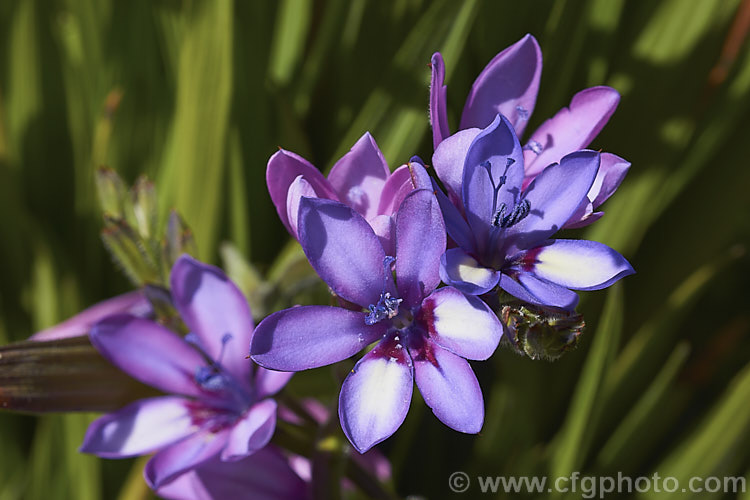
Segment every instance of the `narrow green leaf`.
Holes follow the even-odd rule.
[[[602,382],[609,363],[617,350],[623,322],[624,308],[623,292],[618,284],[609,289],[606,302],[588,354],[566,417],[559,434],[555,437],[551,467],[551,477],[564,477],[581,468],[588,451],[594,432],[600,409],[599,397],[602,391]]]

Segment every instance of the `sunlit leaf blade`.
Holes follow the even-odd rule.
[[[92,411],[109,411],[119,408],[145,394],[154,394],[153,390],[135,381],[107,362],[91,345],[87,336],[44,342],[20,342],[0,347],[0,408],[14,411],[35,412]]]

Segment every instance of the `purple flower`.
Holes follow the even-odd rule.
[[[171,275],[171,290],[174,303],[190,332],[185,338],[152,321],[125,314],[110,316],[95,325],[90,335],[92,343],[106,359],[136,379],[169,394],[137,401],[116,412],[99,417],[88,429],[81,450],[107,458],[121,458],[156,452],[144,470],[147,483],[156,490],[192,469],[203,482],[221,479],[222,464],[244,459],[266,446],[274,432],[277,404],[271,397],[285,385],[292,374],[270,371],[253,365],[245,357],[253,332],[253,324],[248,304],[238,288],[218,269],[183,255],[174,266]],[[231,488],[249,487],[254,475],[248,475],[249,484],[243,482]]]
[[[127,313],[142,317],[149,317],[153,312],[151,306],[143,291],[139,290],[120,295],[100,302],[90,307],[70,318],[58,324],[34,334],[28,339],[35,341],[46,341],[87,335],[95,323],[110,315],[118,313]]]
[[[484,69],[474,83],[462,113],[459,132],[450,137],[446,111],[446,88],[443,84],[445,71],[441,53],[432,55],[432,79],[430,103],[430,113],[435,151],[432,163],[441,179],[460,182],[463,166],[450,152],[461,146],[467,147],[480,130],[488,126],[498,113],[503,114],[513,126],[517,135],[522,136],[535,105],[542,70],[542,54],[536,39],[529,34],[499,53]],[[602,129],[614,112],[619,102],[619,93],[610,87],[600,86],[586,89],[576,94],[568,107],[564,108],[534,131],[524,147],[525,170],[524,189],[550,164],[559,162],[567,154],[586,148]],[[614,154],[603,153],[597,178],[579,207],[563,227],[580,227],[590,224],[602,216],[604,212],[593,212],[616,190],[631,164]],[[449,195],[460,199],[461,191],[455,191],[455,185],[448,185]],[[441,147],[444,141],[454,144]]]
[[[326,179],[319,170],[300,156],[282,149],[273,155],[268,162],[266,175],[269,192],[280,218],[291,235],[297,238],[297,215],[301,197],[315,197],[339,201],[351,207],[367,220],[376,232],[386,243],[390,241],[393,222],[391,217],[396,211],[407,194],[415,188],[430,188],[429,176],[422,166],[413,161],[398,168],[392,174],[376,142],[369,133],[365,133],[347,154],[342,157],[332,168]]]
[[[440,281],[439,261],[446,244],[445,227],[434,195],[429,190],[417,190],[406,196],[395,217],[395,258],[388,256],[376,235],[363,217],[350,207],[331,200],[303,198],[300,204],[299,221],[299,240],[311,264],[336,295],[359,308],[355,310],[324,306],[296,307],[272,314],[259,324],[251,346],[252,359],[264,367],[288,371],[297,371],[323,366],[346,359],[377,340],[376,346],[362,357],[345,380],[339,397],[339,415],[344,432],[358,451],[364,452],[394,433],[404,420],[410,404],[414,381],[437,417],[448,426],[461,432],[476,433],[481,429],[484,413],[481,389],[467,360],[487,359],[495,351],[503,330],[497,318],[482,301],[450,287],[435,290]],[[395,284],[392,268],[395,261]]]
[[[441,260],[440,274],[443,281],[466,293],[483,294],[498,286],[518,298],[529,303],[566,309],[574,309],[579,297],[572,290],[593,290],[605,288],[621,278],[634,272],[629,263],[617,252],[602,244],[590,241],[549,239],[575,212],[595,181],[600,163],[600,153],[584,150],[566,155],[559,163],[550,165],[524,191],[524,154],[511,123],[502,115],[498,114],[492,124],[475,135],[469,146],[453,143],[456,149],[445,152],[458,160],[463,155],[462,180],[454,187],[461,195],[457,208],[440,190],[435,191],[445,218],[448,233],[458,246],[447,250]]]

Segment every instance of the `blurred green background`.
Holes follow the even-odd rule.
[[[745,254],[750,234],[750,166],[745,149],[750,139],[750,3],[738,0],[532,0],[528,1],[374,0],[191,1],[187,0],[1,0],[0,13],[0,344],[20,340],[104,298],[130,289],[111,261],[98,238],[102,223],[94,188],[94,167],[109,164],[129,182],[144,173],[156,182],[162,215],[175,206],[193,230],[201,258],[222,265],[220,245],[228,240],[275,285],[289,270],[274,260],[289,240],[264,187],[266,160],[279,146],[297,152],[325,171],[366,131],[371,131],[393,169],[416,153],[429,162],[432,150],[428,119],[429,56],[439,49],[446,60],[450,120],[454,129],[473,79],[494,55],[529,32],[538,38],[545,58],[540,94],[529,131],[567,104],[576,91],[599,83],[616,87],[623,96],[619,109],[592,146],[621,155],[634,165],[618,193],[604,206],[605,218],[580,234],[611,245],[629,258],[639,273],[608,291],[584,296],[581,307],[589,326],[577,350],[554,363],[534,362],[502,349],[488,362],[474,364],[485,394],[487,414],[480,436],[459,435],[439,423],[416,395],[405,425],[379,448],[393,461],[396,492],[438,498],[450,497],[447,477],[455,470],[491,475],[647,475],[673,476],[685,481],[692,476],[745,476],[750,484],[750,262]],[[92,414],[27,416],[0,413],[0,499],[147,498],[138,463],[103,461],[76,452]],[[293,392],[311,392],[334,402],[337,384],[326,370],[298,376]],[[723,493],[703,493],[695,498],[722,498]]]

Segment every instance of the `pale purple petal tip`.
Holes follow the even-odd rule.
[[[443,282],[456,288],[462,292],[473,295],[480,295],[493,289],[497,284],[500,277],[500,272],[483,266],[460,248],[453,248],[447,250],[441,257],[440,268],[439,272]]]
[[[230,432],[226,446],[221,453],[221,461],[234,461],[239,460],[259,450],[268,444],[275,430],[277,405],[273,399],[266,399],[254,405],[246,411],[245,415],[235,423]]]
[[[89,426],[79,451],[96,455],[105,458],[125,458],[150,453],[182,439],[195,432],[186,399],[174,396],[163,396],[154,398],[138,400],[119,410],[100,417]]]
[[[269,370],[260,366],[257,366],[254,379],[255,381],[256,397],[262,398],[274,395],[280,391],[288,382],[294,373],[281,371]]]
[[[266,173],[267,186],[273,203],[282,222],[290,233],[293,234],[287,215],[287,197],[290,185],[299,175],[303,176],[319,196],[331,199],[338,199],[328,180],[308,161],[292,152],[281,149],[272,155],[268,162]]]
[[[426,403],[440,421],[456,431],[474,434],[480,432],[484,418],[484,403],[480,386],[468,362],[460,356],[454,354],[427,340],[420,350],[413,351],[415,381]]]
[[[601,243],[584,240],[552,240],[549,244],[531,249],[520,257],[520,261],[525,271],[532,272],[536,277],[567,288],[578,290],[598,290],[609,286],[623,277],[634,273],[633,268],[626,259],[616,251]]]
[[[151,315],[153,311],[150,304],[142,290],[136,290],[100,302],[84,310],[72,317],[56,325],[36,333],[28,338],[33,341],[46,341],[88,335],[94,324],[100,320],[110,315],[120,313],[126,313],[136,316],[145,318]]]
[[[498,345],[503,332],[502,325],[491,309],[478,297],[464,294],[457,289],[449,286],[439,289],[422,302],[421,319],[426,322],[426,328],[433,340],[442,347],[464,358],[475,360],[483,360],[489,358],[494,352]]]
[[[362,453],[392,435],[401,425],[409,409],[413,387],[413,377],[411,360],[405,348],[390,338],[382,341],[356,364],[344,382],[339,399],[339,415],[343,431],[355,448]]]

